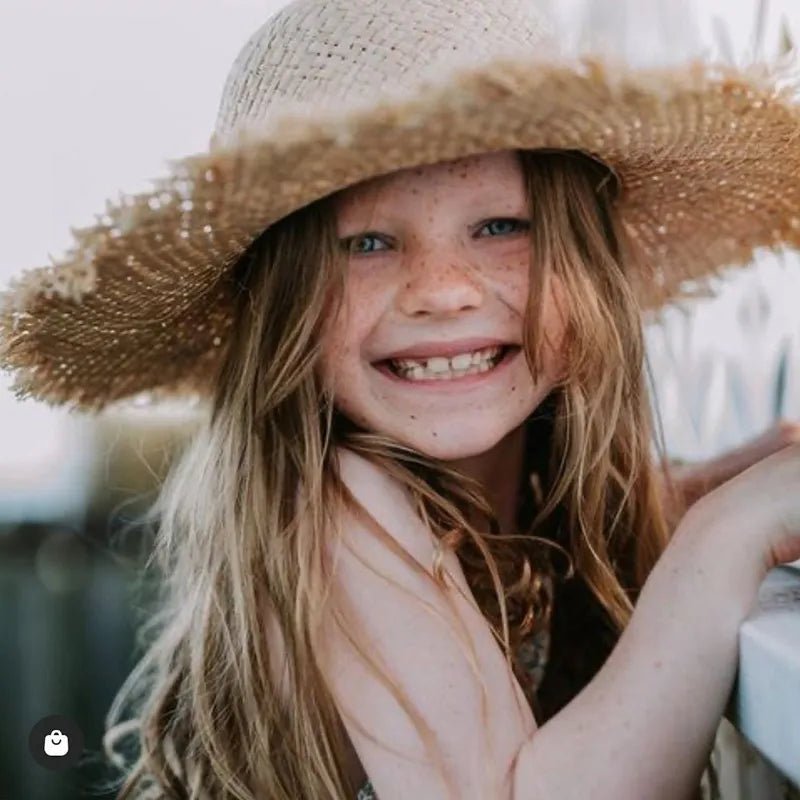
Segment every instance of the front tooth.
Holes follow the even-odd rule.
[[[422,370],[426,369],[437,374],[445,373],[451,370],[463,370],[486,363],[489,358],[493,358],[500,352],[501,348],[497,346],[493,346],[471,353],[463,353],[451,358],[441,357],[432,357],[428,359],[419,361],[408,359],[395,359],[394,363],[398,368],[408,370]]]
[[[467,369],[474,361],[475,356],[471,354],[467,353],[465,354],[459,354],[451,359],[452,368],[456,370]]]
[[[446,372],[450,370],[450,359],[443,357],[433,357],[428,359],[426,365],[429,370],[433,372],[440,373]]]

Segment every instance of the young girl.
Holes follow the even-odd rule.
[[[683,295],[723,264],[746,260],[758,244],[798,244],[800,114],[770,83],[722,69],[637,73],[557,60],[557,38],[533,3],[455,3],[299,0],[272,18],[247,42],[228,80],[210,153],[182,160],[152,193],[122,198],[61,264],[26,274],[6,297],[2,327],[5,364],[17,370],[17,392],[93,410],[137,392],[200,392],[209,399],[207,419],[173,469],[148,519],[158,527],[156,559],[163,581],[163,601],[149,648],[112,707],[107,749],[120,764],[130,734],[137,744],[119,798],[514,798],[695,798],[735,676],[738,629],[768,568],[800,557],[800,446],[783,446],[686,509],[663,458],[654,464],[642,334],[642,313]]]

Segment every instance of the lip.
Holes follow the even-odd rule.
[[[477,338],[473,337],[446,342],[442,341],[427,341],[421,342],[404,349],[386,355],[372,363],[393,359],[413,358],[428,358],[437,356],[450,357],[463,353],[472,352],[494,346],[518,346],[516,342],[494,338],[483,337]]]
[[[491,382],[499,378],[503,378],[522,351],[522,347],[515,345],[505,345],[509,348],[502,359],[493,369],[486,372],[450,379],[428,379],[416,381],[411,381],[404,379],[392,372],[386,360],[372,365],[379,373],[399,387],[407,388],[411,391],[436,392],[445,393],[461,392],[474,387]]]

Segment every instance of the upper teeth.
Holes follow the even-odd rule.
[[[403,369],[411,369],[415,367],[422,367],[434,372],[446,372],[452,369],[457,370],[466,369],[473,365],[478,365],[489,361],[500,353],[502,346],[492,346],[474,352],[459,354],[451,358],[436,356],[424,360],[404,359],[393,359],[392,363],[397,367]]]

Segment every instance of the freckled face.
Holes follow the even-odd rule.
[[[506,151],[396,172],[346,189],[336,200],[337,233],[349,248],[345,297],[340,315],[330,322],[323,344],[322,371],[333,387],[336,407],[350,419],[369,430],[384,433],[432,457],[449,460],[469,457],[489,450],[528,417],[556,384],[561,364],[558,350],[566,322],[556,303],[559,286],[553,278],[544,306],[544,327],[556,350],[545,348],[544,374],[534,383],[522,351],[476,380],[422,385],[388,376],[377,364],[396,352],[424,343],[488,337],[519,346],[522,342],[524,313],[528,295],[530,259],[529,217],[522,172],[514,152]]]

